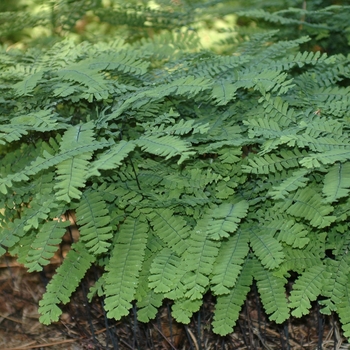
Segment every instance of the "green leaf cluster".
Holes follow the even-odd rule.
[[[172,315],[180,322],[188,323],[193,313],[199,310],[205,293],[212,292],[217,301],[213,322],[214,332],[223,335],[229,333],[234,326],[251,284],[256,281],[263,305],[271,319],[280,324],[292,315],[299,317],[308,313],[312,302],[320,297],[324,313],[338,312],[346,335],[350,338],[349,301],[349,240],[350,176],[349,99],[350,56],[298,50],[309,37],[279,41],[275,31],[255,35],[234,54],[221,54],[199,49],[197,36],[187,33],[171,34],[165,31],[153,37],[129,43],[119,41],[77,44],[70,40],[60,41],[48,49],[17,52],[3,50],[1,54],[0,147],[0,255],[10,252],[31,271],[39,271],[54,255],[69,223],[63,220],[66,212],[74,212],[80,235],[50,283],[40,305],[41,320],[45,325],[59,319],[61,303],[66,303],[92,263],[101,266],[105,271],[90,292],[91,299],[96,293],[105,298],[105,308],[110,318],[121,319],[136,304],[140,320],[147,322],[155,316],[164,299],[173,300]],[[285,289],[292,272],[298,274],[288,298]],[[272,13],[268,19],[281,22],[280,16]]]

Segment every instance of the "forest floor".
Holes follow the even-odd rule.
[[[243,308],[238,322],[232,333],[225,337],[220,337],[212,333],[210,326],[215,305],[212,295],[206,296],[201,311],[195,315],[189,325],[183,326],[172,319],[169,305],[164,305],[155,320],[147,324],[139,323],[136,319],[136,310],[132,310],[129,316],[119,322],[107,319],[104,314],[101,300],[94,300],[93,304],[88,303],[86,296],[89,286],[96,275],[96,271],[91,271],[74,294],[71,302],[63,307],[63,313],[59,322],[46,326],[39,324],[38,304],[45,289],[45,285],[52,275],[55,265],[50,265],[41,273],[28,273],[24,267],[9,257],[3,257],[0,261],[0,350],[46,349],[53,350],[69,350],[92,349],[100,350],[119,349],[161,350],[166,349],[178,350],[245,349],[335,349],[339,350],[350,349],[349,343],[343,338],[338,320],[334,317],[325,317],[319,313],[316,304],[309,316],[302,319],[289,320],[285,325],[277,325],[268,321],[261,307],[258,295],[253,288]]]

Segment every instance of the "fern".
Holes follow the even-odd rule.
[[[326,271],[324,265],[316,265],[305,270],[303,274],[298,278],[296,282],[290,297],[290,308],[294,309],[291,314],[297,317],[307,314],[311,306],[310,302],[316,300],[317,296],[321,294],[325,278]]]
[[[238,223],[242,217],[246,216],[247,211],[248,207],[248,203],[243,201],[232,205],[225,204],[218,207],[213,210],[211,215],[212,219],[208,224],[207,233],[211,239],[220,239],[223,237],[229,237],[230,233],[234,233],[238,227]]]
[[[214,316],[213,326],[216,333],[221,335],[225,335],[231,332],[239,316],[239,313],[248,293],[250,289],[252,283],[253,271],[253,265],[251,259],[247,259],[242,267],[241,273],[240,273],[234,286],[227,295],[218,296],[216,308]]]
[[[59,220],[46,222],[42,225],[40,231],[31,245],[28,256],[27,257],[25,266],[27,267],[29,272],[36,271],[41,271],[43,266],[49,264],[50,260],[54,255],[58,248],[58,244],[60,243],[63,236],[65,232],[66,223]]]
[[[213,267],[211,282],[212,285],[211,290],[217,295],[221,295],[230,293],[230,288],[236,285],[237,278],[241,273],[242,267],[249,250],[248,242],[249,236],[246,232],[239,230],[236,234],[228,238],[228,240],[222,243]]]
[[[58,321],[59,317],[62,312],[58,305],[59,304],[68,302],[72,293],[78,286],[83,277],[93,261],[93,257],[88,252],[81,243],[77,243],[72,246],[72,248],[67,255],[63,263],[57,270],[56,274],[50,282],[47,288],[45,295],[39,304],[40,320],[43,324],[50,324],[51,322]]]
[[[292,216],[304,218],[309,221],[312,226],[322,228],[326,227],[336,220],[336,216],[328,215],[333,211],[333,207],[329,205],[323,205],[321,196],[309,187],[305,189],[301,189],[296,192],[293,197],[289,197],[288,200],[285,200],[285,204],[282,204],[280,210],[285,211]]]
[[[213,323],[214,331],[222,335],[232,331],[250,287],[255,279],[264,306],[271,320],[281,323],[290,317],[308,314],[312,302],[318,299],[324,313],[338,312],[346,335],[350,336],[348,316],[349,250],[349,104],[349,57],[344,40],[349,10],[347,5],[303,10],[296,8],[284,9],[275,1],[269,4],[262,2],[251,10],[247,2],[237,11],[234,2],[225,5],[225,13],[245,18],[234,36],[228,29],[226,39],[206,46],[199,33],[220,8],[217,1],[148,8],[143,5],[87,1],[80,0],[73,6],[66,0],[52,1],[51,15],[45,10],[39,16],[30,11],[10,15],[15,30],[50,23],[49,45],[38,39],[38,46],[28,37],[23,45],[27,50],[14,50],[11,45],[1,51],[0,148],[0,254],[11,253],[31,271],[39,271],[48,264],[63,236],[67,223],[61,221],[62,213],[73,212],[80,235],[52,280],[40,305],[41,321],[46,324],[60,319],[60,303],[66,303],[91,264],[101,266],[102,276],[90,290],[90,298],[97,293],[104,301],[108,316],[120,320],[136,304],[139,319],[146,322],[154,318],[164,299],[171,300],[173,317],[186,324],[200,308],[207,292],[216,296],[216,308]],[[95,30],[72,34],[73,25],[87,12],[103,24],[103,29],[92,19]],[[6,36],[10,27],[9,20],[1,14],[0,34]],[[286,284],[295,273],[299,276],[287,294]]]
[[[105,302],[105,307],[108,312],[108,317],[119,319],[123,316],[128,314],[133,299],[136,292],[136,286],[133,279],[138,278],[142,266],[143,258],[146,246],[148,228],[143,217],[138,217],[134,218],[130,217],[126,221],[118,234],[111,256],[109,263],[106,267],[106,284],[104,288],[106,297]]]
[[[150,219],[154,230],[157,235],[176,253],[180,255],[187,249],[187,239],[190,234],[189,229],[185,221],[182,217],[177,218],[171,210],[166,209],[164,210],[155,210],[153,215],[152,213]]]
[[[262,302],[266,311],[270,318],[278,323],[284,322],[289,316],[289,308],[286,297],[283,295],[284,291],[284,286],[287,281],[283,278],[277,277],[271,272],[262,267],[262,265],[257,262],[254,265],[254,276],[257,281],[257,285],[261,296]]]
[[[97,192],[86,191],[83,194],[80,202],[76,210],[77,222],[79,226],[80,236],[80,240],[83,241],[91,254],[98,255],[107,251],[110,245],[109,239],[110,241],[113,237],[112,228],[110,225],[111,219],[102,196]]]
[[[326,202],[331,203],[338,200],[343,197],[347,196],[349,192],[349,177],[350,163],[335,163],[329,170],[324,179],[324,186],[322,190],[325,197]]]

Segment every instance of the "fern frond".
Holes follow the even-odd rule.
[[[164,295],[160,293],[156,293],[154,290],[150,289],[148,294],[139,301],[138,300],[137,305],[139,309],[137,315],[138,320],[142,322],[148,322],[156,317],[156,315],[158,311],[158,309],[162,304],[164,297]]]
[[[24,209],[20,218],[13,220],[13,222],[8,222],[7,226],[3,227],[0,231],[0,244],[8,248],[13,247],[23,236],[28,235],[29,232],[38,229],[48,217],[50,212],[56,209],[58,205],[55,201],[54,197],[52,195],[35,198],[32,202],[31,207]],[[29,250],[32,240],[31,240],[27,250]],[[4,249],[0,247],[0,252],[4,251]],[[34,241],[35,234],[33,238]]]
[[[176,279],[175,277],[178,273],[177,271],[179,267],[180,263],[180,259],[174,252],[167,248],[165,248],[157,254],[152,263],[150,268],[149,283],[149,287],[157,293],[164,293],[168,292],[173,289],[176,283]]]
[[[255,71],[250,72],[245,70],[241,70],[243,71],[237,73],[236,81],[231,89],[235,88],[236,89],[244,87],[245,88],[253,88],[259,91],[263,94],[270,92],[277,93],[278,95],[286,93],[293,85],[291,79],[287,80],[288,76],[287,73],[278,71],[268,70],[263,70],[260,72]]]
[[[174,215],[173,211],[169,209],[159,209],[154,211],[149,216],[151,224],[156,235],[161,238],[161,240],[165,242],[169,248],[180,256],[182,255],[184,251],[188,248],[188,244],[187,240],[190,234],[190,227],[186,221],[180,216]]]
[[[340,318],[340,320],[342,324],[342,328],[344,332],[344,336],[348,338],[350,337],[350,315],[349,311],[350,305],[350,276],[348,275],[344,290],[344,294],[342,298],[341,297],[341,301],[337,306],[337,312]]]
[[[277,323],[281,323],[289,318],[289,308],[287,300],[285,296],[285,291],[284,286],[286,282],[285,278],[278,277],[273,274],[273,272],[269,271],[262,266],[258,261],[255,261],[254,268],[254,277],[257,281],[257,285],[261,298],[263,304],[267,314],[269,314],[269,318]]]
[[[33,95],[31,93],[41,79],[42,79],[44,72],[45,71],[41,70],[35,72],[27,77],[26,77],[21,81],[13,85],[13,89],[15,90],[15,94],[18,96],[29,96]]]
[[[257,156],[248,159],[248,165],[242,165],[242,169],[244,172],[258,174],[267,174],[276,172],[281,171],[285,169],[298,168],[300,162],[304,159],[305,155],[297,149],[292,150],[294,151],[287,150],[283,150],[277,155],[273,153],[265,155],[261,157]]]
[[[208,286],[209,282],[208,276],[211,274],[213,266],[219,250],[219,243],[212,240],[205,234],[208,221],[208,218],[203,218],[193,230],[193,232],[188,239],[188,249],[187,249],[184,257],[186,268],[188,272],[183,281],[186,289],[185,297],[191,300],[197,299],[201,299]]]
[[[202,304],[202,299],[198,299],[194,300],[185,298],[184,299],[180,299],[176,300],[172,307],[172,315],[176,320],[177,321],[182,323],[187,324],[190,322],[190,318],[193,314],[193,313],[197,312]]]
[[[298,278],[294,284],[289,298],[290,302],[290,308],[293,309],[292,314],[293,316],[300,317],[308,313],[311,306],[310,302],[315,300],[322,292],[322,290],[327,273],[324,265],[319,264],[306,269]]]
[[[40,230],[37,235],[30,248],[26,261],[25,265],[28,269],[28,272],[41,271],[43,266],[49,264],[50,260],[54,255],[58,248],[59,243],[61,243],[62,238],[66,231],[66,227],[70,224],[59,220],[53,221],[48,221],[41,225]]]
[[[334,209],[332,206],[328,205],[322,203],[322,196],[310,187],[300,189],[291,197],[285,198],[284,203],[280,204],[276,204],[276,206],[281,213],[285,212],[290,215],[294,216],[298,218],[304,218],[310,222],[313,227],[323,228],[328,226],[337,219],[335,218],[337,217],[329,215]]]
[[[215,295],[219,295],[228,294],[233,286],[236,286],[236,281],[241,272],[242,266],[249,251],[249,235],[246,231],[238,229],[234,236],[229,237],[227,241],[222,242],[221,246],[214,264],[210,284],[211,282],[211,289]]]
[[[280,217],[271,217],[271,225],[278,227],[279,232],[277,233],[276,238],[278,240],[284,242],[289,245],[293,248],[302,248],[309,243],[310,240],[308,236],[309,231],[307,227],[303,223],[298,222],[293,218],[289,216],[281,214],[283,215]]]
[[[322,313],[330,315],[332,311],[337,311],[337,305],[340,305],[345,295],[345,291],[346,285],[348,281],[348,277],[350,270],[348,259],[346,256],[340,258],[340,260],[334,260],[328,259],[325,261],[327,268],[328,275],[328,279],[324,281],[324,286],[322,290],[322,295],[327,298],[319,301],[320,305],[324,306],[321,310]]]
[[[285,257],[284,261],[278,267],[274,272],[275,275],[279,277],[288,276],[290,271],[294,271],[300,274],[306,269],[315,266],[322,264],[321,258],[313,252],[309,250],[303,249],[293,249],[289,247],[284,248]]]
[[[298,124],[305,129],[305,134],[306,134],[316,139],[317,138],[325,136],[341,137],[343,134],[343,128],[342,124],[336,120],[318,116],[314,114],[314,111],[310,116],[307,121],[307,122],[303,120]]]
[[[326,197],[325,200],[326,203],[331,203],[336,201],[341,198],[348,196],[350,189],[350,162],[342,163],[338,162],[329,168],[328,172],[324,178],[324,185],[322,191],[324,196]]]
[[[55,130],[62,128],[57,121],[57,114],[53,110],[49,109],[40,110],[35,112],[24,115],[20,115],[15,117],[11,119],[11,124],[15,128],[21,128],[25,126],[27,130],[33,130],[41,132],[45,132]]]
[[[49,169],[53,166],[63,163],[67,166],[64,162],[74,159],[74,157],[79,157],[79,155],[89,154],[94,151],[103,148],[110,146],[110,142],[106,141],[95,141],[90,144],[79,145],[79,147],[66,150],[59,153],[53,156],[48,152],[44,150],[43,153],[43,157],[37,157],[32,163],[27,166],[21,171],[8,175],[4,178],[0,178],[0,192],[6,194],[9,188],[13,187],[13,182],[27,181],[31,175],[34,175],[38,173],[43,170]],[[83,158],[82,161],[85,165]]]
[[[49,283],[43,298],[39,303],[40,322],[46,325],[58,321],[60,314],[61,316],[62,311],[57,304],[63,303],[64,304],[69,302],[71,294],[75,291],[94,259],[92,255],[87,251],[82,243],[74,243],[71,249],[68,253],[61,266],[57,269],[55,274]]]
[[[79,225],[80,239],[85,245],[90,253],[94,255],[98,255],[107,251],[111,243],[109,241],[113,236],[112,228],[110,225],[111,219],[108,211],[106,207],[106,203],[101,195],[96,191],[88,191],[83,192],[79,205],[77,207],[76,212],[77,224]]]
[[[96,59],[86,60],[85,64],[90,70],[95,71],[106,71],[113,70],[122,72],[126,74],[134,74],[140,76],[146,73],[150,63],[139,58],[132,50],[125,49],[123,50],[119,50],[116,52],[111,53],[107,53],[100,55]]]
[[[1,125],[0,138],[0,145],[5,145],[6,143],[10,143],[14,141],[17,141],[21,139],[23,135],[27,135],[28,133],[27,127],[18,125],[17,126],[7,125]]]
[[[137,301],[138,312],[137,314],[138,320],[144,322],[148,322],[155,317],[159,307],[162,303],[164,296],[162,293],[158,293],[153,289],[149,288],[148,281],[149,273],[154,257],[154,253],[146,249],[145,260],[142,266],[140,273],[140,277],[138,287],[135,294],[135,297]],[[146,244],[149,246],[149,242]],[[150,238],[147,239],[150,241]]]
[[[268,193],[274,200],[281,199],[287,198],[285,197],[289,195],[289,193],[294,191],[298,189],[299,188],[304,188],[309,180],[305,175],[309,174],[309,170],[301,169],[296,171],[290,176],[286,178],[281,184],[277,186],[273,186],[271,190]]]
[[[224,237],[228,237],[237,230],[239,222],[247,215],[249,205],[247,201],[240,201],[240,202],[233,204],[228,203],[222,204],[212,209],[212,213],[207,214],[212,217],[208,224],[207,230],[207,234],[211,239],[218,240]]]
[[[348,161],[350,160],[350,149],[348,144],[347,146],[348,148],[333,149],[328,151],[325,151],[321,153],[317,153],[309,154],[309,156],[303,158],[300,162],[301,165],[309,169],[318,168],[323,164],[325,165]]]
[[[58,177],[56,177],[57,183],[54,187],[57,191],[56,195],[59,200],[70,202],[72,198],[79,199],[81,195],[80,187],[84,187],[86,179],[88,176],[88,165],[93,153],[92,151],[79,154],[56,165]],[[78,149],[83,146],[90,144],[94,141],[93,132],[93,124],[92,122],[81,125],[73,126],[66,131],[63,136],[60,148],[61,154],[72,149]]]
[[[259,259],[266,269],[270,270],[275,268],[281,264],[284,259],[283,247],[271,234],[260,232],[259,224],[253,227],[254,223],[251,223],[251,228],[248,229],[250,234],[250,244],[255,254]]]
[[[57,69],[54,73],[57,77],[57,81],[67,80],[71,82],[76,83],[83,85],[87,88],[86,92],[84,95],[85,98],[90,101],[92,96],[97,100],[105,99],[108,97],[110,88],[107,82],[102,74],[100,73],[98,68],[91,69],[91,67],[88,62],[84,61],[80,61],[71,65],[67,67]],[[59,95],[58,90],[54,89],[55,94]]]
[[[239,316],[240,311],[252,284],[253,278],[253,265],[251,259],[247,258],[244,263],[235,284],[229,289],[229,294],[223,295],[218,295],[214,315],[213,326],[213,330],[216,334],[225,335],[232,332],[232,330]]]
[[[235,98],[236,96],[236,92],[239,88],[230,82],[226,81],[219,81],[218,83],[213,86],[212,95],[213,99],[215,99],[216,103],[219,105],[225,105]]]
[[[135,282],[137,280],[143,263],[147,239],[148,226],[141,216],[136,218],[128,217],[121,226],[108,265],[106,266],[105,281],[106,279],[105,292],[106,297],[105,302],[105,308],[108,312],[108,317],[114,318],[118,320],[123,316],[128,315],[131,304],[135,296],[137,285]]]
[[[159,137],[150,135],[151,136],[143,136],[136,140],[136,143],[141,149],[150,153],[164,157],[167,159],[180,155],[180,159],[178,160],[178,164],[180,164],[196,152],[191,151],[191,146],[189,142],[183,140],[176,136],[172,136],[168,135]]]

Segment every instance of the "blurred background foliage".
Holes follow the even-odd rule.
[[[67,37],[78,42],[85,40],[92,42],[105,42],[118,37],[128,42],[151,38],[163,31],[190,31],[197,34],[203,48],[229,54],[233,52],[237,44],[246,41],[255,33],[277,30],[276,40],[288,40],[307,35],[313,39],[302,47],[306,50],[326,52],[330,54],[341,53],[345,54],[349,53],[350,31],[350,6],[346,6],[347,0],[272,0],[268,1],[254,0],[128,0],[46,0],[2,0],[0,4],[0,42],[5,49],[16,47],[22,49],[35,46],[47,47]]]

